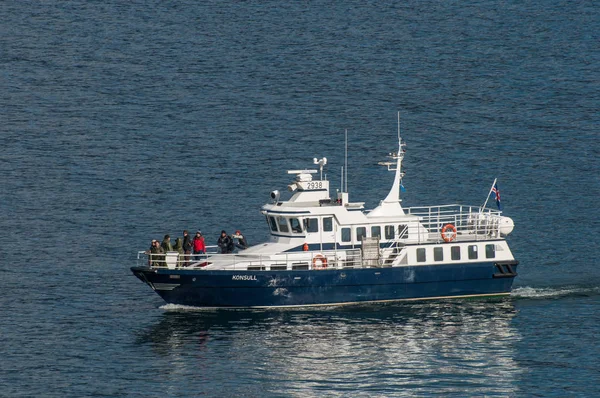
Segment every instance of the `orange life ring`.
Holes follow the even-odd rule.
[[[323,254],[316,254],[313,259],[312,261],[312,265],[313,269],[326,269],[327,267],[327,258],[322,255]],[[317,267],[316,264],[319,260],[321,265]]]
[[[441,235],[444,241],[446,242],[450,242],[456,239],[457,234],[457,230],[455,226],[452,224],[446,224],[441,230]]]

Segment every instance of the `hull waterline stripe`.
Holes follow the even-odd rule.
[[[471,295],[443,296],[399,299],[375,300],[337,303],[313,304],[290,305],[258,306],[233,306],[211,307],[204,307],[189,305],[189,307],[207,310],[217,310],[230,309],[234,310],[243,309],[266,309],[289,308],[316,307],[341,306],[367,304],[397,302],[404,302],[449,299],[472,298],[495,297],[506,296],[510,295],[510,292],[505,292],[503,293],[475,294]],[[177,304],[173,303],[167,303],[170,304]]]

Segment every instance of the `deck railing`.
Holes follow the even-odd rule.
[[[442,239],[441,232],[442,228],[448,224],[453,225],[457,231],[456,240],[482,240],[498,238],[500,235],[500,224],[501,212],[497,210],[465,205],[452,204],[451,205],[424,207],[413,207],[405,209],[408,214],[418,216],[423,227],[427,230],[425,234],[418,234],[419,240],[434,241],[439,241]]]
[[[354,268],[362,268],[361,249],[350,249],[348,250],[337,250],[323,251],[319,253],[309,252],[298,252],[263,254],[246,254],[242,252],[235,254],[218,254],[214,252],[200,255],[192,254],[180,254],[176,252],[170,252],[158,254],[153,254],[146,251],[139,251],[137,257],[139,266],[145,265],[154,268],[185,269],[195,269],[208,267],[213,270],[217,269],[236,270],[300,270]]]

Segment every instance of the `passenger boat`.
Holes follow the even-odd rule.
[[[323,169],[327,162],[326,158],[312,160],[321,169],[288,170],[288,174],[296,176],[287,189],[293,193],[288,200],[282,200],[278,191],[271,192],[272,201],[261,208],[270,232],[270,240],[234,254],[210,254],[188,258],[175,252],[157,256],[139,251],[138,260],[144,263],[131,268],[133,274],[149,286],[168,303],[200,307],[223,308],[292,307],[414,300],[498,296],[509,295],[518,265],[505,238],[513,230],[514,222],[499,211],[484,206],[450,205],[403,208],[400,196],[402,184],[405,147],[398,130],[398,151],[390,154],[388,161],[380,163],[396,174],[388,195],[372,210],[366,210],[363,202],[351,202],[343,182],[335,197],[331,197],[329,180],[323,178]]]

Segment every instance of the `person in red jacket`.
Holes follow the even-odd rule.
[[[205,254],[206,252],[206,247],[204,238],[202,235],[201,231],[197,231],[195,236],[193,240],[193,254]],[[199,256],[198,256],[194,258],[199,261]]]

